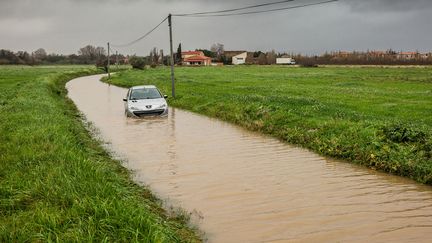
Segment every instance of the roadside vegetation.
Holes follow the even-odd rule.
[[[221,119],[244,127],[248,129],[272,135],[287,142],[303,146],[326,156],[349,161],[375,169],[411,178],[423,183],[432,184],[432,68],[381,68],[375,67],[355,68],[337,67],[315,68],[298,68],[274,66],[227,66],[225,67],[191,68],[185,67],[176,68],[177,98],[169,99],[170,105]],[[131,70],[114,75],[108,82],[125,87],[144,84],[154,84],[161,88],[166,94],[170,94],[170,75],[168,67],[144,70]]]
[[[89,66],[58,66],[46,67],[2,66],[0,70],[0,242],[38,242],[45,241],[68,242],[198,242],[199,238],[187,225],[185,217],[170,214],[161,208],[160,203],[147,189],[133,183],[127,170],[105,152],[97,141],[93,140],[81,121],[81,117],[72,102],[66,98],[65,82],[75,77],[93,74],[99,71]]]

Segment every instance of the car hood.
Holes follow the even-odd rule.
[[[158,99],[150,99],[134,100],[130,100],[128,101],[128,105],[129,107],[133,107],[144,110],[155,109],[159,108],[161,105],[166,104],[166,100],[162,98]]]

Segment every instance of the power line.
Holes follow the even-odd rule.
[[[262,13],[279,11],[300,8],[316,5],[320,5],[338,1],[339,0],[329,0],[316,3],[312,3],[300,5],[281,8],[263,10],[244,12],[236,13],[228,13],[247,9],[256,8],[285,3],[292,2],[296,0],[284,0],[282,1],[274,2],[255,5],[237,8],[224,10],[214,11],[201,12],[185,14],[174,14],[171,16],[186,17],[216,17],[233,16],[255,14]],[[111,46],[120,48],[130,46],[140,41],[148,36],[167,20],[170,17],[166,17],[157,25],[152,29],[142,36],[128,43],[124,44],[111,44]],[[227,13],[229,14],[217,14],[219,13]]]
[[[142,36],[135,40],[125,44],[119,45],[114,44],[111,46],[118,47],[126,47],[134,44],[150,35],[154,31],[167,20],[168,20],[170,39],[170,58],[172,90],[172,96],[175,97],[175,88],[174,67],[173,52],[172,29],[172,16],[185,17],[217,17],[230,16],[243,15],[273,12],[292,9],[300,8],[317,5],[321,5],[333,2],[337,2],[339,0],[330,0],[319,2],[300,5],[280,8],[253,11],[245,12],[238,12],[237,11],[255,8],[259,8],[267,6],[296,1],[294,0],[284,0],[282,1],[274,2],[255,5],[231,9],[215,11],[200,12],[196,13],[182,14],[170,14],[165,18],[161,22],[148,32]],[[109,69],[110,58],[108,53],[108,68]],[[110,43],[108,43],[108,52],[111,50]],[[238,13],[230,13],[232,12],[236,12]]]
[[[237,13],[223,14],[212,14],[206,15],[202,14],[196,15],[174,15],[172,16],[185,17],[217,17],[234,16],[245,15],[263,13],[281,11],[285,10],[301,8],[310,6],[328,4],[326,3],[336,2],[340,0],[327,0],[329,1],[325,1],[314,3],[312,3],[294,6],[265,10],[254,11]]]
[[[112,48],[112,44],[111,43],[109,50],[110,48],[111,52],[112,52],[115,53],[113,52],[118,52],[118,50]]]
[[[161,22],[148,32],[142,36],[138,38],[137,39],[125,44],[112,44],[112,46],[117,47],[126,47],[134,44],[145,38],[151,34],[154,31],[168,19],[168,16],[161,21]]]
[[[237,8],[225,10],[213,11],[202,12],[183,14],[174,14],[171,16],[186,16],[195,15],[214,14],[221,13],[232,12],[236,11],[249,9],[253,8],[257,8],[267,6],[291,2],[296,1],[294,0],[283,0],[285,1],[274,2],[255,5],[244,7]]]

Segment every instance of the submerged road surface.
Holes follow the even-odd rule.
[[[205,233],[210,242],[408,242],[432,242],[432,187],[417,184],[407,179],[380,173],[350,164],[328,160],[311,152],[285,144],[275,139],[245,130],[223,122],[181,110],[171,108],[169,118],[141,120],[125,117],[122,99],[127,90],[99,82],[101,75],[74,79],[68,83],[69,96],[100,132],[101,137],[115,153],[126,161],[125,166],[135,171],[136,180],[147,185],[161,198],[192,213],[199,226]]]

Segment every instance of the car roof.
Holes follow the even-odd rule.
[[[136,89],[140,89],[151,88],[156,88],[156,86],[152,85],[143,85],[139,86],[134,86],[129,89],[134,89],[132,90]]]

